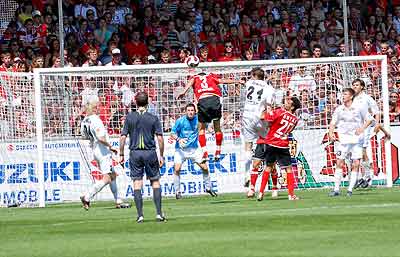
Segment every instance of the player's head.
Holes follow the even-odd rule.
[[[289,96],[285,98],[284,107],[287,111],[289,111],[293,113],[295,113],[297,109],[301,108],[301,103],[299,99],[297,97],[293,96]]]
[[[97,98],[91,98],[93,99],[89,99],[85,107],[86,114],[88,115],[97,114],[99,101]]]
[[[259,80],[264,80],[265,76],[264,70],[260,69],[262,68],[257,67],[255,68],[253,68],[251,72],[253,78]]]
[[[190,104],[187,104],[185,108],[186,112],[187,118],[190,119],[190,120],[194,118],[196,114],[196,109],[194,104],[192,103],[188,103]]]
[[[146,107],[148,104],[148,94],[146,92],[142,91],[136,94],[135,99],[137,107]]]
[[[342,92],[343,102],[344,103],[346,103],[352,100],[354,95],[355,95],[355,90],[351,88],[344,88]]]
[[[364,91],[365,85],[365,84],[364,80],[360,79],[361,78],[357,78],[352,81],[352,88],[355,92],[354,91],[355,95],[359,94],[363,89]]]

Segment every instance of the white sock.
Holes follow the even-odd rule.
[[[114,181],[113,179],[109,185],[111,191],[114,197],[116,203],[118,204],[122,203],[122,201],[118,196],[118,192],[116,179],[114,179]]]
[[[335,192],[339,192],[340,188],[341,180],[343,173],[342,169],[340,168],[336,168],[334,176],[334,190]]]
[[[174,174],[174,188],[176,193],[179,192],[180,192],[180,175],[178,175]]]
[[[85,196],[85,200],[87,201],[91,201],[97,193],[101,191],[107,184],[102,180],[100,181],[96,181],[95,184],[92,185],[89,191]]]
[[[372,177],[371,174],[372,173],[371,170],[371,163],[370,163],[367,161],[362,161],[361,164],[363,167],[365,171],[365,173],[364,178],[367,179]]]
[[[348,191],[352,192],[353,189],[357,181],[357,178],[358,172],[352,171],[351,174],[349,184]]]
[[[245,181],[249,180],[250,178],[250,174],[252,167],[252,159],[253,153],[250,151],[246,151],[245,154]]]
[[[203,181],[206,189],[209,190],[211,189],[211,184],[209,171],[208,173],[204,173],[203,171]]]

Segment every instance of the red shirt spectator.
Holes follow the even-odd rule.
[[[147,47],[144,42],[143,43],[140,39],[140,32],[138,31],[134,31],[129,42],[127,42],[125,46],[127,55],[128,55],[128,58],[132,58],[134,56],[139,56],[143,58],[147,56],[149,53]]]

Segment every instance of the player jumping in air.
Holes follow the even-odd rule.
[[[258,170],[262,160],[253,158],[253,143],[260,137],[265,138],[268,131],[268,123],[264,120],[260,120],[260,114],[264,112],[266,105],[274,105],[275,89],[268,82],[264,80],[265,76],[264,70],[260,68],[254,68],[251,72],[251,79],[246,82],[246,95],[242,122],[243,126],[242,132],[245,144],[245,187],[249,186],[250,179],[250,175],[253,171],[258,174]],[[273,181],[277,182],[277,176],[275,171]],[[277,190],[273,190],[273,194],[277,196]]]
[[[369,113],[373,116],[375,120],[371,124],[363,133],[362,145],[362,149],[363,147],[361,166],[365,169],[361,171],[364,172],[364,176],[356,182],[355,188],[361,187],[365,188],[372,185],[372,158],[368,158],[367,149],[371,143],[371,138],[374,132],[374,129],[379,122],[380,118],[378,105],[374,99],[365,92],[366,85],[364,80],[360,79],[355,79],[352,83],[352,88],[355,92],[352,104],[356,106],[360,109],[364,109],[369,111]]]
[[[218,84],[241,84],[244,82],[230,79],[220,79],[217,75],[210,73],[211,74],[199,73],[191,78],[188,82],[182,93],[177,96],[178,99],[182,98],[191,86],[194,92],[198,112],[199,144],[203,151],[202,162],[206,162],[208,159],[208,153],[206,149],[206,139],[205,132],[207,123],[213,122],[216,142],[216,150],[214,158],[216,162],[220,159],[222,142],[223,140],[223,134],[221,130],[220,121],[222,114],[222,109],[221,100],[222,94]]]
[[[195,104],[189,103],[186,107],[186,114],[178,119],[172,129],[172,138],[177,141],[175,145],[174,164],[174,186],[176,194],[176,199],[181,199],[180,182],[180,172],[182,165],[185,160],[190,159],[200,167],[203,173],[203,180],[205,187],[205,191],[214,197],[218,195],[211,189],[211,183],[208,165],[202,161],[202,152],[198,145],[198,118],[196,114]]]
[[[352,196],[352,191],[356,183],[360,164],[363,154],[363,145],[364,131],[370,126],[374,119],[369,113],[368,109],[361,109],[356,105],[352,105],[352,99],[355,93],[352,88],[345,88],[343,91],[343,104],[337,107],[334,112],[329,127],[329,137],[330,141],[338,141],[337,147],[335,147],[336,151],[337,161],[334,177],[334,190],[329,195],[333,197],[335,196],[339,196],[339,189],[345,163],[345,159],[351,159],[352,163],[350,179],[347,194],[347,196]],[[337,139],[334,132],[336,126],[338,137]]]
[[[112,165],[112,152],[117,153],[117,150],[113,148],[109,141],[109,138],[106,129],[97,113],[98,111],[98,104],[97,100],[91,100],[86,106],[86,116],[81,123],[81,134],[85,139],[90,140],[90,145],[92,149],[94,157],[100,167],[100,171],[102,174],[102,180],[96,181],[91,187],[89,191],[80,197],[84,209],[88,210],[90,206],[90,202],[98,192],[99,192],[107,185],[109,185],[115,200],[116,208],[124,208],[129,207],[128,205],[123,203],[121,199],[118,197],[118,193],[116,179],[117,175]]]
[[[269,122],[270,128],[264,140],[258,140],[255,155],[256,159],[264,159],[266,163],[266,167],[263,173],[259,194],[257,198],[259,201],[263,200],[265,187],[268,181],[270,173],[273,169],[277,162],[282,170],[286,170],[287,176],[288,198],[290,200],[296,200],[300,199],[294,194],[294,177],[291,166],[291,158],[289,148],[289,134],[293,131],[297,124],[299,119],[295,115],[295,111],[301,107],[301,103],[297,97],[286,97],[285,99],[283,108],[273,110],[271,106],[268,106],[263,117],[266,122]],[[258,174],[253,173],[251,176],[251,187],[249,193],[254,195],[254,189]]]

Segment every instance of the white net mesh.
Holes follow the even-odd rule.
[[[114,144],[118,146],[118,137],[121,131],[125,116],[134,106],[134,95],[139,91],[147,91],[150,97],[149,112],[156,114],[161,120],[166,139],[176,119],[183,115],[185,105],[194,100],[191,92],[182,100],[176,100],[177,95],[182,91],[190,76],[199,72],[180,65],[166,66],[121,67],[110,70],[100,69],[78,70],[70,71],[63,69],[40,73],[41,100],[42,104],[45,185],[47,203],[78,200],[80,195],[92,182],[93,177],[98,178],[99,170],[91,161],[93,157],[85,142],[78,141],[80,122],[84,115],[82,106],[92,98],[98,98],[100,102],[100,117],[106,126]],[[266,62],[229,64],[229,66],[201,66],[202,71],[218,74],[222,77],[234,79],[249,79],[251,69],[256,66],[261,67],[266,71],[267,79],[276,89],[281,99],[290,92],[297,94],[301,100],[302,106],[300,113],[301,123],[295,132],[292,144],[293,161],[298,188],[314,188],[332,186],[335,158],[332,145],[328,144],[325,136],[332,112],[341,103],[341,90],[351,85],[351,81],[357,77],[369,77],[368,91],[382,107],[382,83],[380,77],[380,66],[375,62],[372,67],[370,62],[335,62],[331,61],[326,63],[285,65],[278,62],[274,65]],[[221,85],[223,96],[223,116],[221,124],[224,132],[223,157],[220,162],[209,161],[213,187],[220,192],[242,192],[244,176],[244,147],[240,137],[242,114],[245,95],[244,88],[240,85]],[[183,190],[185,194],[202,194],[202,178],[199,170],[191,161],[183,165],[182,175]],[[166,164],[161,171],[163,176],[161,182],[164,195],[173,195],[173,144],[166,141]],[[386,179],[382,146],[378,137],[373,143],[374,183],[381,185],[386,183]],[[118,183],[121,198],[130,198],[133,192],[128,174],[129,170],[127,162],[124,171],[119,170]],[[16,140],[27,143],[34,134],[34,122],[25,134],[8,129],[3,141]],[[215,146],[212,127],[207,130],[209,152],[213,152]],[[10,123],[11,119],[16,119],[16,115],[3,108],[2,112],[3,122]],[[113,199],[108,189],[98,195],[98,199]],[[280,187],[286,187],[285,175],[280,172]],[[33,107],[26,102],[26,115],[32,115]],[[144,188],[144,196],[151,195],[148,184]],[[5,160],[10,163],[10,153],[6,151]],[[31,80],[26,80],[31,89]],[[34,151],[29,153],[34,160]],[[17,135],[24,135],[23,140]],[[19,123],[11,123],[15,127]]]
[[[6,30],[9,23],[9,22],[15,18],[15,11],[17,10],[18,6],[18,5],[17,1],[11,0],[6,0],[4,1],[0,1],[0,10],[2,10],[2,14],[0,17],[0,36],[2,36],[5,30]]]

